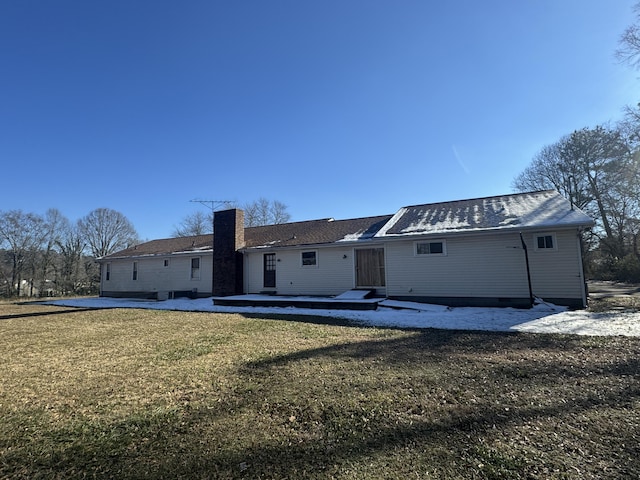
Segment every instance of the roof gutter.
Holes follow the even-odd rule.
[[[520,227],[500,227],[485,229],[449,231],[445,231],[422,233],[418,232],[414,233],[396,234],[390,234],[385,236],[375,237],[372,239],[382,241],[415,239],[422,238],[438,238],[460,236],[475,236],[508,233],[515,233],[535,231],[569,230],[593,227],[594,223],[590,223],[562,224],[541,225]]]
[[[112,260],[137,259],[168,257],[182,255],[207,254],[211,254],[213,249],[208,249],[206,250],[183,251],[177,252],[159,253],[141,254],[137,255],[115,256],[111,256],[101,257],[96,259],[97,262],[102,263]]]

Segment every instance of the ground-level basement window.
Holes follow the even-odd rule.
[[[446,255],[446,246],[444,240],[437,240],[439,241],[420,242],[416,242],[415,247],[416,255]]]
[[[547,234],[543,235],[536,235],[536,249],[556,249],[556,244],[555,239],[553,234]]]
[[[304,267],[313,267],[317,266],[317,252],[315,251],[303,251],[301,254],[301,265]]]
[[[199,280],[200,278],[200,259],[201,258],[197,257],[191,259],[191,279],[194,280]]]

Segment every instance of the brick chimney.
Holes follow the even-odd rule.
[[[218,211],[214,213],[214,235],[213,258],[213,296],[225,296],[243,293],[243,261],[242,254],[238,250],[244,246],[244,211],[239,209],[229,209],[231,210]]]

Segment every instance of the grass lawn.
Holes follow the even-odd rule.
[[[208,478],[293,479],[316,478],[370,479],[449,478],[497,479],[542,478],[640,478],[640,339],[624,337],[585,337],[430,330],[418,331],[354,327],[313,317],[278,317],[120,309],[96,310],[0,303],[0,478]]]

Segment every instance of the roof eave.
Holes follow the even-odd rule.
[[[379,239],[375,237],[370,237],[370,238],[354,240],[342,240],[342,239],[331,242],[313,243],[306,243],[282,245],[265,245],[240,248],[240,251],[250,252],[254,251],[277,250],[289,248],[293,249],[302,248],[317,248],[337,246],[344,246],[368,243]]]
[[[522,226],[506,226],[469,230],[432,231],[428,232],[418,232],[395,234],[385,234],[384,236],[374,237],[378,240],[394,240],[422,238],[430,237],[468,236],[518,232],[527,231],[535,231],[564,230],[571,229],[590,228],[594,226],[596,222],[575,222],[577,223],[528,225]]]
[[[112,256],[108,256],[97,258],[96,261],[100,262],[104,262],[112,260],[137,259],[157,257],[167,257],[179,255],[207,254],[211,254],[213,249],[208,249],[206,250],[183,251],[171,252],[156,253],[142,254],[128,255]]]

